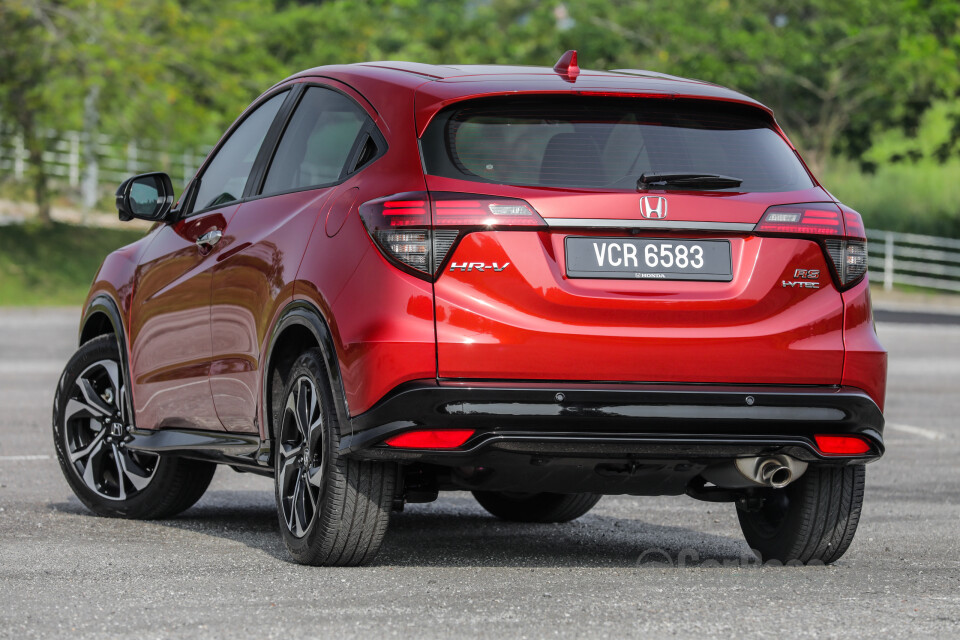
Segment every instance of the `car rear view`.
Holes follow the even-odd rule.
[[[734,504],[747,542],[764,561],[834,562],[848,549],[859,521],[867,463],[882,457],[886,355],[872,327],[864,222],[817,183],[766,107],[743,95],[714,85],[646,71],[580,71],[572,51],[553,68],[444,66],[391,62],[328,66],[302,71],[267,90],[235,121],[174,206],[172,180],[162,172],[131,177],[116,192],[120,219],[141,218],[155,223],[144,240],[108,256],[91,289],[82,320],[80,347],[65,368],[54,400],[53,431],[62,470],[79,498],[97,514],[142,518],[168,517],[187,509],[203,495],[217,463],[273,477],[281,537],[297,563],[359,566],[375,558],[393,511],[451,490],[470,491],[486,511],[506,521],[565,523],[587,513],[604,495],[677,496]]]
[[[843,305],[839,286],[830,286],[832,265],[818,242],[824,233],[845,236],[840,209],[814,184],[792,150],[757,110],[708,101],[582,97],[566,99],[498,100],[456,108],[434,121],[424,140],[428,172],[439,176],[437,189],[477,190],[492,182],[514,185],[508,195],[522,197],[542,219],[540,226],[475,232],[464,236],[441,268],[436,284],[439,376],[443,378],[486,378],[636,382],[840,385],[843,366]],[[753,232],[765,215],[771,235]],[[438,199],[435,220],[445,218],[446,206]],[[730,183],[709,182],[714,175],[731,177]],[[800,200],[820,203],[777,208]],[[477,265],[507,265],[501,272]],[[798,280],[799,287],[784,287],[782,282]]]
[[[816,182],[764,106],[724,89],[713,95],[630,91],[621,87],[563,92],[462,90],[462,98],[440,82],[428,84],[416,97],[426,189],[366,203],[360,213],[383,254],[400,268],[434,284],[438,381],[407,384],[356,422],[357,443],[383,438],[360,455],[412,462],[420,490],[470,488],[489,511],[506,519],[560,521],[586,513],[600,494],[687,494],[703,500],[736,502],[748,543],[765,559],[831,562],[844,553],[856,529],[866,463],[881,456],[886,357],[873,332],[866,276],[866,239],[860,215],[839,203]]]

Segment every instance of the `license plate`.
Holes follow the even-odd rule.
[[[565,241],[566,267],[567,277],[575,278],[675,280],[732,281],[730,241],[726,240],[700,240],[657,238],[623,238],[567,237]]]

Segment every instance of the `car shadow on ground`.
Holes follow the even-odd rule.
[[[743,540],[710,534],[687,528],[656,525],[639,520],[603,515],[603,501],[596,510],[573,522],[558,524],[528,524],[503,522],[487,514],[470,497],[445,497],[433,504],[408,505],[404,512],[393,514],[388,533],[374,566],[541,567],[581,567],[662,568],[668,566],[702,567],[740,566],[751,563],[749,550]],[[220,491],[209,491],[202,501],[176,518],[142,522],[143,527],[166,527],[239,542],[284,562],[292,562],[281,539],[272,493],[264,491]],[[57,512],[94,517],[79,501],[72,497],[69,502],[51,504],[50,508]],[[103,519],[104,527],[109,527],[110,520]]]

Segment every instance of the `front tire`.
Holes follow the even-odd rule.
[[[530,523],[559,523],[571,521],[584,515],[598,503],[602,495],[586,493],[578,494],[538,493],[527,494],[506,492],[474,491],[473,495],[482,507],[494,516],[507,521]]]
[[[275,489],[281,533],[286,546],[297,563],[322,566],[355,566],[369,563],[377,554],[386,531],[394,498],[397,471],[395,464],[355,460],[343,457],[338,452],[341,433],[322,353],[319,349],[310,349],[293,364],[284,393],[284,404],[277,413],[274,428]]]
[[[759,509],[747,510],[738,505],[738,517],[746,540],[762,561],[797,562],[805,564],[812,562],[833,563],[847,551],[857,529],[862,507],[865,479],[865,465],[855,465],[839,467],[810,465],[804,475],[783,489],[766,489],[762,495],[762,504]]]
[[[164,456],[127,449],[126,444],[133,424],[131,406],[121,371],[119,350],[114,336],[105,334],[82,345],[67,364],[58,384],[53,405],[53,437],[58,460],[65,478],[80,501],[92,511],[101,516],[146,519],[171,517],[189,508],[203,495],[213,477],[215,464]]]

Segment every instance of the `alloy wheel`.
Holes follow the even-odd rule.
[[[156,473],[159,457],[155,454],[128,450],[126,445],[130,438],[130,424],[124,386],[121,382],[118,363],[112,360],[100,360],[85,368],[75,380],[64,409],[64,435],[67,455],[70,464],[87,487],[103,498],[118,501],[127,500],[147,487]]]
[[[287,528],[295,537],[300,538],[307,533],[320,505],[325,467],[326,447],[322,400],[315,383],[310,377],[304,375],[297,379],[286,400],[277,451],[277,481],[281,513]]]

